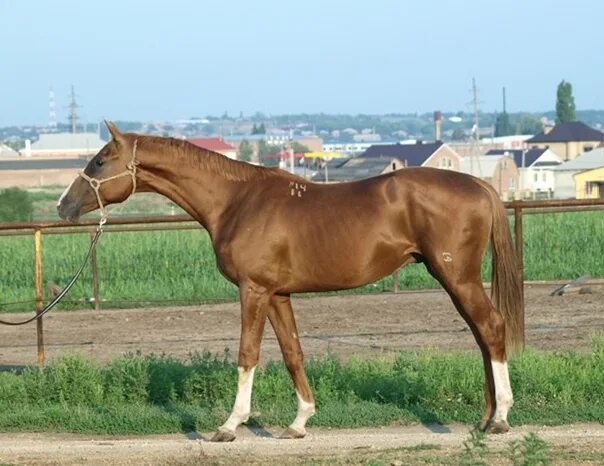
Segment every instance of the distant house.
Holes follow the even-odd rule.
[[[560,199],[573,198],[583,191],[591,193],[590,188],[584,184],[581,186],[576,186],[576,182],[583,183],[590,181],[589,174],[577,177],[574,175],[584,172],[604,167],[604,148],[598,148],[588,152],[584,153],[580,155],[573,160],[563,163],[553,168],[555,180],[555,184],[554,197]]]
[[[447,169],[458,171],[460,170],[461,157],[449,146],[440,141],[429,143],[424,143],[419,141],[414,144],[387,144],[373,145],[360,155],[362,158],[371,159],[377,159],[382,158],[399,160],[405,167],[420,166]]]
[[[20,155],[17,152],[10,147],[4,144],[0,144],[0,158],[4,158],[17,157]]]
[[[525,141],[529,147],[549,148],[565,161],[571,160],[575,159],[578,155],[592,150],[598,147],[604,140],[604,133],[578,121],[572,122],[560,123],[551,128],[547,128],[541,133]]]
[[[67,186],[77,177],[79,172],[87,165],[87,158],[30,158],[20,157],[18,158],[8,158],[4,160],[0,159],[0,188],[16,187],[23,188],[34,188],[43,186],[56,185]]]
[[[485,180],[493,186],[501,198],[505,200],[513,199],[516,194],[519,183],[519,171],[512,157],[505,155],[485,155],[483,156],[467,157],[462,160],[460,167],[461,171]]]
[[[311,180],[317,182],[327,182],[331,183],[353,181],[372,177],[387,173],[404,168],[403,162],[395,158],[367,158],[357,157],[348,159],[335,159],[330,161],[323,167],[317,170],[313,175]]]
[[[91,156],[100,151],[106,142],[99,137],[97,133],[44,133],[39,135],[39,139],[32,143],[26,140],[26,147],[20,151],[21,157],[5,157],[0,159],[0,188],[15,187],[28,188],[55,185],[67,186],[86,165]]]
[[[362,142],[345,142],[333,141],[329,140],[323,143],[323,151],[330,152],[337,152],[351,156],[355,155],[360,154],[376,143]]]
[[[198,147],[215,152],[222,154],[231,159],[237,159],[237,148],[230,144],[225,142],[222,138],[215,137],[213,138],[195,138],[187,139],[187,143],[188,142]]]
[[[26,148],[20,151],[22,156],[30,157],[74,158],[96,154],[107,142],[102,140],[97,133],[48,133],[39,135],[39,139],[30,145],[26,141]]]
[[[486,156],[498,156],[505,155],[513,158],[516,165],[519,171],[519,183],[517,189],[522,198],[549,198],[553,196],[554,188],[554,173],[552,168],[562,163],[561,158],[552,151],[548,149],[538,148],[534,148],[526,150],[521,149],[517,150],[492,149],[487,152]]]
[[[604,199],[604,166],[587,170],[574,174],[576,194],[576,199]]]
[[[495,137],[483,137],[479,139],[477,144],[473,141],[453,141],[448,143],[450,147],[454,150],[463,158],[473,155],[477,153],[483,154],[490,150],[495,149],[515,150],[528,148],[526,141],[532,137],[532,135],[520,135],[514,135]]]

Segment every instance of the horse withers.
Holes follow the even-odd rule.
[[[507,413],[513,402],[507,363],[508,357],[524,345],[524,318],[521,288],[505,209],[494,190],[485,182],[469,175],[441,169],[410,168],[355,182],[325,185],[312,183],[278,169],[261,167],[238,161],[176,139],[121,133],[114,124],[107,124],[112,137],[62,195],[57,206],[60,217],[75,221],[85,213],[100,209],[105,216],[105,205],[124,201],[135,192],[158,192],[178,204],[209,232],[221,274],[239,287],[241,307],[241,331],[238,361],[238,390],[231,415],[212,438],[216,441],[233,441],[237,427],[248,419],[251,409],[252,385],[267,317],[275,332],[298,397],[298,414],[282,436],[286,438],[305,437],[307,420],[315,413],[315,403],[303,366],[303,357],[290,298],[292,293],[348,289],[371,283],[410,263],[420,261],[443,286],[472,331],[482,353],[485,375],[485,412],[481,422],[482,428],[491,432],[508,431]],[[492,291],[490,300],[481,283],[481,262],[490,241],[492,250]]]

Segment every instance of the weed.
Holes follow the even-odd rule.
[[[464,450],[460,457],[460,464],[463,466],[488,466],[489,463],[487,462],[486,457],[488,453],[488,448],[486,442],[486,434],[476,426],[470,431],[468,439],[464,443]]]
[[[509,448],[508,455],[514,466],[545,466],[549,465],[551,461],[550,456],[549,447],[546,442],[539,437],[534,433],[528,433],[522,440],[509,442]]]

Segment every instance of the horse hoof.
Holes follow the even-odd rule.
[[[508,432],[510,429],[510,427],[506,420],[502,420],[498,421],[493,421],[489,424],[488,425],[486,429],[486,432],[490,434],[500,434]]]
[[[214,435],[211,440],[213,442],[231,442],[235,440],[236,436],[234,432],[229,430],[218,430]]]
[[[306,434],[305,432],[303,433],[296,430],[290,427],[289,427],[281,434],[280,438],[283,439],[299,439],[304,438]]]

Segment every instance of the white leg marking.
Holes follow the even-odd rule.
[[[251,411],[251,398],[254,374],[256,367],[255,366],[246,371],[243,367],[238,367],[238,371],[239,375],[238,380],[238,390],[232,412],[228,419],[219,429],[234,432],[239,425],[247,420]]]
[[[60,197],[57,203],[57,207],[60,206],[61,203],[68,193],[70,189],[76,180],[78,178],[74,178],[74,179],[65,190]]]
[[[513,405],[513,396],[510,383],[507,362],[501,362],[491,361],[495,388],[495,392],[496,410],[494,416],[494,421],[507,421],[507,416],[509,408]]]
[[[300,433],[306,435],[305,426],[307,421],[311,416],[315,414],[315,404],[313,403],[306,402],[296,390],[298,401],[298,409],[296,418],[289,427]]]

